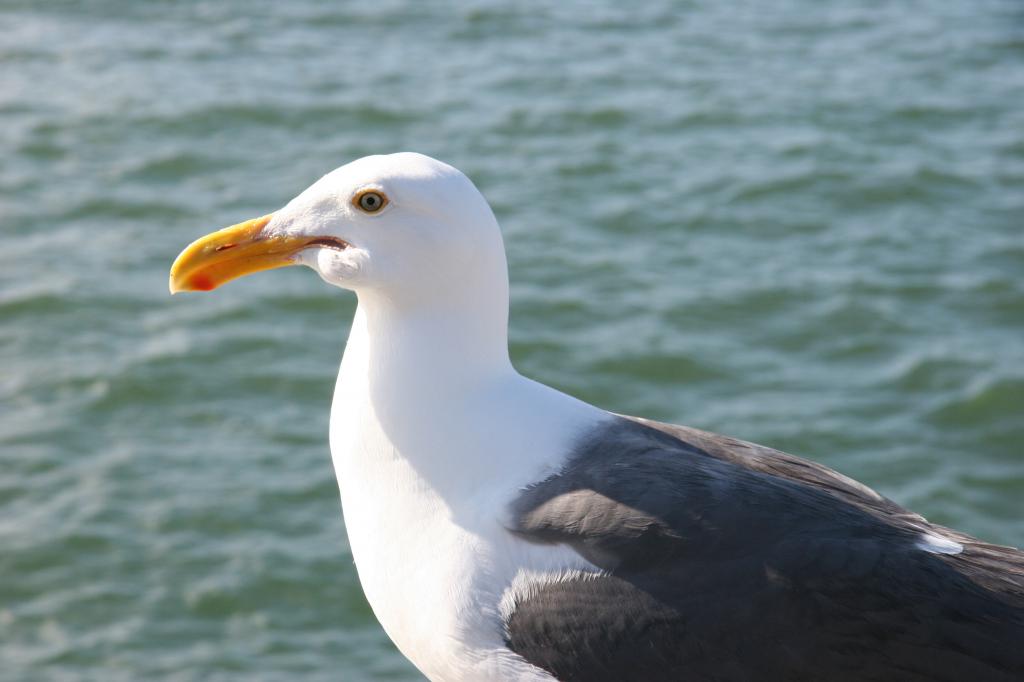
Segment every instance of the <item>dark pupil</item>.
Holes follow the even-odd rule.
[[[369,209],[373,209],[377,207],[379,203],[378,197],[374,194],[369,194],[364,196],[362,202],[364,208]]]

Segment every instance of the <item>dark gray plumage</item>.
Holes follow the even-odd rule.
[[[507,622],[508,647],[561,680],[609,681],[712,680],[721,682],[827,680],[831,681],[1024,681],[1024,552],[988,544],[936,525],[821,465],[754,444],[678,426],[621,418],[582,442],[561,472],[528,488],[512,506],[513,532],[536,543],[564,543],[607,572],[607,576],[551,583],[516,605]],[[958,554],[931,553],[919,547],[923,531],[951,539],[964,546]]]

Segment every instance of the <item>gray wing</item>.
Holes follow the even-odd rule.
[[[771,449],[684,427],[620,418],[583,441],[561,472],[525,490],[512,506],[513,532],[533,542],[567,544],[606,572],[603,577],[549,583],[515,606],[506,622],[508,647],[561,680],[723,680],[886,680],[1024,680],[1024,554],[933,525],[865,487],[822,466]],[[921,549],[925,532],[963,545],[962,552],[950,555]]]

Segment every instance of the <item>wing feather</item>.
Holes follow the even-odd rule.
[[[821,465],[757,445],[684,427],[620,418],[582,443],[561,472],[525,490],[512,507],[513,532],[532,542],[567,544],[607,573],[602,577],[543,585],[512,610],[507,623],[509,648],[563,680],[966,680],[1022,680],[1024,672],[1024,554],[936,526],[864,486]],[[919,540],[926,531],[964,546],[959,555],[922,551]]]

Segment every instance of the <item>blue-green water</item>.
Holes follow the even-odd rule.
[[[167,296],[167,269],[179,249],[201,233],[276,209],[329,169],[367,153],[412,149],[445,159],[469,173],[490,200],[506,232],[513,282],[512,353],[520,370],[612,410],[676,421],[762,442],[825,462],[941,522],[1004,544],[1024,545],[1024,10],[1016,0],[944,0],[852,3],[787,0],[775,3],[649,2],[625,9],[612,3],[484,3],[174,2],[6,0],[0,11],[0,680],[415,680],[419,676],[391,647],[362,597],[347,546],[326,439],[330,393],[355,300],[299,268],[250,277],[209,295]]]

